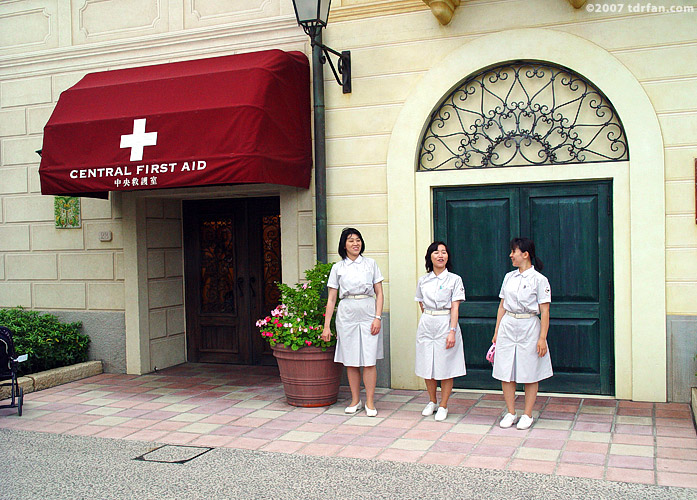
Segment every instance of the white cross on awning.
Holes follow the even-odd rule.
[[[121,148],[131,148],[130,161],[141,161],[143,158],[143,151],[145,146],[154,146],[157,142],[157,132],[145,132],[146,124],[146,118],[141,119],[134,119],[133,134],[122,135],[120,145]]]

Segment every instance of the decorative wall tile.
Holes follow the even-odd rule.
[[[79,197],[55,196],[54,201],[55,227],[65,229],[72,229],[81,228],[82,224],[81,218],[80,201]]]

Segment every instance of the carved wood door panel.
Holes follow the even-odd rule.
[[[186,287],[187,341],[188,361],[195,362],[250,364],[274,364],[274,359],[255,327],[256,320],[277,304],[278,298],[273,283],[280,279],[280,226],[279,203],[277,198],[249,198],[216,200],[184,201],[184,235]]]

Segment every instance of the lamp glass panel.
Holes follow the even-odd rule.
[[[318,2],[321,1],[323,2],[327,0],[292,0],[295,8],[297,20],[299,24],[316,21],[318,18],[318,8],[319,10]]]
[[[322,23],[326,26],[327,23],[331,0],[319,0],[319,17]]]

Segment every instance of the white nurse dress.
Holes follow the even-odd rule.
[[[335,353],[335,361],[351,367],[372,366],[376,365],[376,360],[384,358],[383,347],[383,331],[381,325],[379,334],[373,336],[370,332],[372,323],[375,318],[375,297],[374,284],[384,281],[384,279],[376,263],[373,259],[359,255],[354,262],[349,257],[333,265],[328,280],[327,286],[338,290],[339,304],[336,317],[337,343]]]
[[[465,292],[462,280],[458,275],[451,273],[446,269],[438,275],[432,272],[420,278],[417,285],[415,300],[422,303],[426,312],[421,316],[416,334],[416,346],[415,369],[416,375],[425,379],[443,380],[465,375],[466,371],[462,333],[458,323],[455,334],[455,346],[446,350],[446,343],[447,337],[450,332],[450,309],[453,301],[465,301]]]
[[[503,299],[503,306],[506,311],[517,314],[532,314],[527,318],[517,318],[505,313],[499,324],[492,376],[496,379],[506,382],[533,383],[553,376],[549,349],[542,358],[537,353],[537,344],[540,335],[541,325],[538,315],[540,311],[539,304],[551,302],[551,292],[547,278],[535,270],[534,266],[521,273],[517,269],[508,273],[504,278],[499,297]]]

